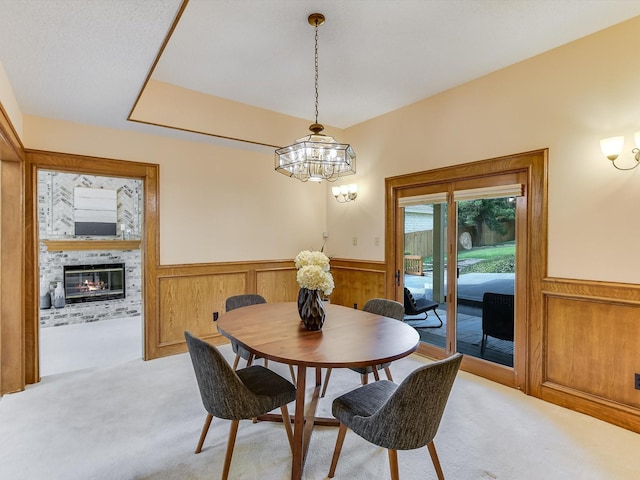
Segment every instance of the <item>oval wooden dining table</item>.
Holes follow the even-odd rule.
[[[295,302],[258,304],[236,309],[222,315],[217,322],[218,331],[224,336],[241,345],[257,356],[297,367],[295,413],[293,417],[294,429],[292,470],[291,479],[301,480],[306,455],[314,425],[339,425],[335,418],[317,418],[315,414],[322,381],[321,368],[341,368],[371,366],[393,361],[409,355],[416,350],[419,344],[419,335],[412,327],[398,320],[342,306],[327,304],[325,322],[321,331],[307,331],[300,320]],[[306,386],[306,367],[316,368],[315,388],[305,411]],[[280,416],[272,414],[260,417],[267,420],[281,420]]]

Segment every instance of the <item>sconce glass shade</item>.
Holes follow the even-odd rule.
[[[358,189],[357,184],[347,184],[349,185],[336,186],[332,187],[332,193],[333,195],[339,203],[345,203],[356,199],[357,197]]]
[[[612,161],[616,159],[622,151],[624,144],[624,136],[617,136],[615,137],[605,138],[600,141],[600,144],[602,152],[608,159]]]
[[[298,139],[291,145],[282,148],[275,151],[275,170],[289,177],[294,177],[304,182],[309,181],[334,181],[341,176],[355,173],[356,154],[350,145],[337,142],[333,137],[325,135],[313,133],[307,136]]]
[[[634,139],[636,147],[640,149],[640,131],[639,131],[634,134]]]

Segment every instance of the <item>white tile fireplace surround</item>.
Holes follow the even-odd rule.
[[[63,269],[65,265],[125,264],[125,298],[77,303],[68,303],[62,308],[40,308],[40,326],[44,327],[93,322],[100,320],[142,316],[142,255],[138,243],[131,247],[127,242],[116,243],[117,240],[141,240],[143,185],[141,180],[87,175],[41,170],[38,174],[38,215],[40,290],[44,292],[52,282],[63,282]],[[77,186],[86,189],[104,189],[117,191],[117,219],[118,227],[116,236],[94,235],[75,236],[74,190]],[[81,240],[83,248],[70,248],[69,243]],[[64,248],[50,247],[46,244],[68,243]],[[96,249],[90,249],[92,240],[96,242]]]

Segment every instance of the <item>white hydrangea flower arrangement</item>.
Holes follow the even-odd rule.
[[[326,295],[330,295],[334,288],[334,281],[330,271],[329,259],[322,251],[312,251],[306,250],[300,252],[295,259],[295,265],[298,270],[297,275],[297,281],[300,287],[312,290],[320,290]]]

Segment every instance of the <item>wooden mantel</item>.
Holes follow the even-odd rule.
[[[140,248],[141,240],[43,240],[43,242],[49,251],[66,251],[89,250],[136,250]]]

